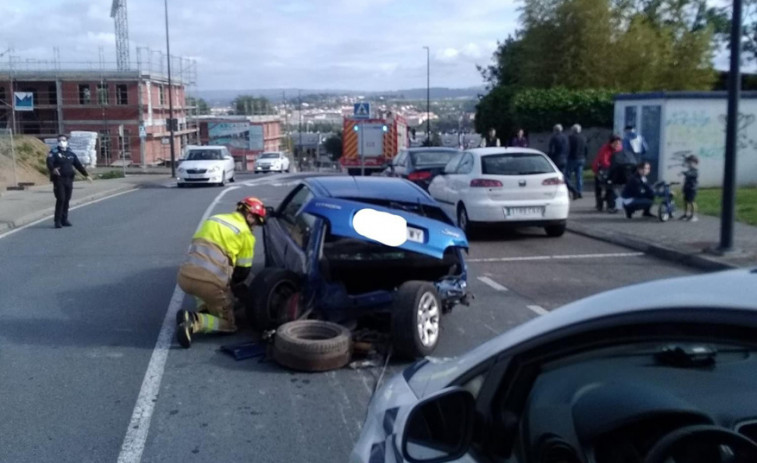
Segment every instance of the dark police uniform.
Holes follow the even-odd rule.
[[[69,202],[71,198],[75,173],[74,169],[78,170],[81,174],[87,177],[88,173],[74,152],[69,148],[63,150],[59,147],[55,147],[49,153],[47,159],[47,167],[50,173],[50,178],[53,184],[56,201],[54,220],[56,227],[71,225],[68,221],[68,216]],[[53,172],[57,167],[59,174],[58,176]]]

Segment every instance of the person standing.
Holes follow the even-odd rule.
[[[511,147],[522,147],[524,148],[529,146],[528,139],[524,136],[524,131],[521,127],[517,132],[516,136],[512,140],[510,144]]]
[[[250,272],[254,255],[255,238],[253,234],[253,226],[264,225],[267,213],[263,202],[253,197],[248,197],[237,203],[236,211],[232,213],[215,215],[206,220],[194,236],[188,251],[187,260],[181,265],[177,278],[180,288],[197,299],[198,306],[196,311],[180,310],[177,314],[177,340],[182,347],[189,348],[194,334],[218,332],[231,333],[237,330],[234,312],[234,295],[244,283]]]
[[[50,174],[50,179],[53,184],[53,189],[56,200],[54,219],[54,224],[55,228],[69,227],[73,225],[68,219],[69,204],[72,194],[74,177],[77,170],[91,183],[92,180],[74,152],[68,147],[68,137],[62,134],[58,136],[58,142],[57,147],[53,148],[48,154],[46,162],[47,168]]]
[[[582,198],[583,184],[583,171],[588,153],[588,149],[587,142],[584,136],[581,132],[583,128],[578,124],[574,124],[572,128],[572,132],[569,138],[569,151],[567,169],[566,182],[570,180],[571,176],[575,176],[575,194],[574,198]]]
[[[596,208],[599,212],[603,211],[605,202],[607,203],[608,212],[618,212],[615,208],[615,199],[613,187],[608,184],[609,180],[609,173],[611,165],[611,161],[614,154],[622,150],[622,141],[620,137],[616,135],[612,135],[607,143],[600,148],[592,164],[592,169],[594,173]]]
[[[486,137],[484,137],[481,141],[480,147],[500,147],[501,145],[499,138],[498,139],[496,135],[496,131],[494,128],[490,128]]]
[[[631,125],[625,126],[625,133],[623,141],[623,149],[629,158],[633,158],[635,164],[646,160],[645,157],[648,150],[648,145],[642,136],[636,133],[635,127]]]
[[[684,176],[683,195],[685,204],[684,207],[684,213],[680,220],[688,220],[694,222],[699,221],[696,215],[697,211],[696,197],[698,185],[698,166],[699,160],[696,155],[690,155],[686,157],[686,164],[687,170],[680,174]]]
[[[567,173],[567,165],[570,146],[568,138],[563,132],[563,128],[561,124],[556,124],[553,129],[553,134],[549,142],[548,155],[563,175],[567,187],[571,195],[575,198],[576,190],[570,182]]]

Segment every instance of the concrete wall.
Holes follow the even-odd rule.
[[[657,173],[657,177],[669,181],[682,181],[679,175],[684,169],[684,158],[690,154],[696,155],[699,159],[699,181],[701,187],[718,187],[722,185],[724,164],[726,112],[727,103],[725,97],[720,98],[673,98],[662,100],[618,100],[615,105],[615,128],[622,128],[626,121],[627,108],[631,106],[637,107],[639,116],[637,126],[640,132],[648,141],[655,136],[655,131],[659,130],[659,156],[653,168]],[[747,185],[757,185],[757,98],[743,98],[740,102],[737,169],[737,183],[742,186]],[[660,128],[645,126],[641,116],[642,108],[657,105],[661,107]]]

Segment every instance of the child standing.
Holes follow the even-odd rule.
[[[697,210],[697,206],[695,201],[697,192],[698,182],[698,157],[694,155],[690,155],[685,158],[687,170],[681,173],[684,177],[683,194],[685,204],[684,211],[684,215],[680,217],[680,220],[688,220],[694,222],[698,221],[696,214]]]

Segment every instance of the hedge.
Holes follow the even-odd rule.
[[[553,88],[551,89],[529,89],[520,91],[514,95],[510,105],[511,116],[516,125],[521,126],[530,132],[539,131],[549,131],[557,122],[567,126],[578,123],[585,127],[613,127],[613,97],[616,92],[601,89],[571,90],[563,88]]]

